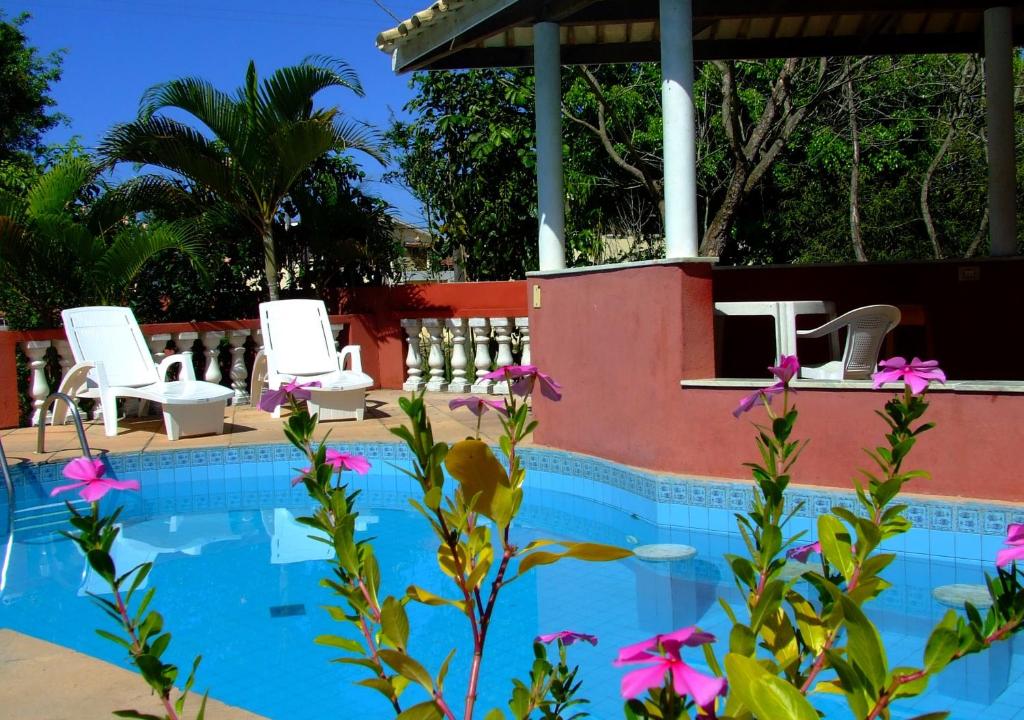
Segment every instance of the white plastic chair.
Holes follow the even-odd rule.
[[[321,300],[293,299],[260,303],[260,321],[264,346],[254,365],[251,393],[254,403],[258,403],[263,389],[276,390],[283,384],[295,379],[303,383],[319,380],[322,388],[312,390],[313,398],[308,403],[310,413],[319,413],[321,421],[352,417],[362,421],[365,410],[365,389],[373,386],[374,380],[362,371],[360,346],[347,345],[338,352],[326,307]],[[273,413],[274,417],[280,417],[280,405]]]
[[[898,308],[888,305],[872,305],[855,309],[815,329],[797,331],[797,338],[816,338],[835,333],[846,327],[846,339],[842,359],[815,366],[805,366],[800,368],[800,377],[811,379],[838,380],[847,379],[867,379],[875,371],[881,345],[886,335],[899,324],[901,315]]]
[[[96,398],[102,404],[105,434],[112,437],[117,434],[117,397],[131,397],[161,404],[168,439],[175,442],[181,435],[222,434],[225,404],[234,393],[229,389],[212,383],[196,380],[190,356],[179,354],[170,356],[155,364],[144,337],[130,308],[101,306],[67,309],[62,312],[65,332],[76,362],[61,382],[60,390],[74,397]],[[59,401],[54,407],[53,424],[62,424],[67,408]],[[165,382],[168,369],[176,364],[180,365],[179,381]]]

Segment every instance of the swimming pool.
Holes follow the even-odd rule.
[[[328,713],[370,718],[393,716],[375,693],[350,684],[365,675],[329,661],[338,652],[312,644],[315,635],[342,631],[319,607],[335,601],[317,582],[327,573],[322,545],[312,543],[294,519],[309,509],[304,489],[289,486],[300,459],[289,445],[114,455],[107,458],[115,476],[141,479],[142,491],[109,497],[126,504],[118,565],[153,560],[156,604],[174,635],[173,660],[184,666],[198,652],[204,655],[197,685],[223,701],[281,720],[322,717]],[[621,672],[610,665],[619,646],[696,622],[726,642],[729,626],[714,598],[739,600],[722,554],[741,551],[741,539],[731,532],[733,511],[743,511],[752,496],[750,486],[660,476],[577,455],[529,448],[521,452],[528,470],[528,490],[516,537],[520,543],[539,536],[591,540],[627,546],[660,542],[687,543],[699,550],[694,560],[656,565],[635,559],[605,564],[565,562],[541,568],[506,588],[491,633],[480,707],[505,706],[512,676],[527,674],[535,634],[567,629],[599,635],[599,646],[573,646],[569,659],[579,662],[592,716],[603,719],[622,717],[617,690]],[[17,517],[11,565],[0,605],[0,625],[48,640],[61,640],[86,653],[124,664],[118,648],[91,632],[106,620],[82,594],[96,586],[75,546],[55,535],[67,512],[45,495],[58,480],[60,464],[16,467]],[[995,505],[945,503],[911,498],[907,514],[916,527],[893,545],[900,557],[884,574],[895,586],[868,609],[884,634],[894,665],[918,661],[929,628],[945,609],[931,598],[932,587],[955,582],[978,583],[1002,542],[1007,522],[1024,522],[1024,510]],[[362,491],[360,535],[374,538],[387,589],[398,592],[412,582],[434,590],[445,587],[434,559],[435,542],[406,503],[412,486],[398,468],[410,460],[397,443],[341,444],[338,449],[366,455],[375,465],[368,477],[348,477]],[[947,669],[928,695],[897,706],[896,718],[929,710],[952,709],[954,718],[972,718],[983,712],[991,720],[1024,716],[1024,665],[1010,644]],[[453,644],[452,632],[465,632],[456,611],[409,606],[414,628],[409,651],[434,671]],[[852,506],[852,495],[801,490],[792,494],[807,504],[795,522],[799,529],[833,505]],[[818,696],[814,702],[835,717],[846,717],[841,701]],[[466,657],[457,655],[450,682],[465,675]]]

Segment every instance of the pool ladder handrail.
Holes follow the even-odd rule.
[[[36,453],[44,453],[45,439],[46,415],[54,401],[63,401],[71,412],[83,454],[87,459],[92,459],[91,453],[85,433],[80,410],[68,394],[59,391],[52,393],[48,396],[40,409],[36,448]]]

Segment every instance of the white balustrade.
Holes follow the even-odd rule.
[[[234,397],[232,401],[232,405],[242,405],[250,403],[247,380],[248,376],[245,364],[245,342],[252,332],[247,329],[229,331],[228,338],[232,360],[230,375]]]
[[[498,349],[495,361],[496,368],[515,364],[512,352],[512,338],[511,333],[512,321],[508,318],[490,318],[490,323],[494,331]],[[508,385],[506,381],[500,381],[495,383],[490,392],[494,394],[504,395],[508,393]]]
[[[185,356],[185,362],[192,364],[194,352],[193,347],[196,340],[199,339],[199,333],[194,331],[179,332],[175,334],[175,343],[178,350],[178,354]],[[193,371],[195,369],[193,363]],[[179,370],[179,378],[181,374]]]
[[[468,360],[466,352],[466,334],[467,320],[460,318],[452,318],[445,321],[451,335],[452,347],[451,361],[452,373],[452,378],[448,388],[450,392],[462,393],[470,391],[471,383],[466,379]]]
[[[154,362],[158,364],[163,360],[166,355],[167,346],[173,336],[168,333],[160,333],[148,336],[147,340]]]
[[[529,317],[516,317],[515,324],[520,336],[520,351],[521,355],[520,362],[521,365],[531,365],[531,359]]]
[[[220,344],[226,334],[222,331],[209,331],[202,334],[202,341],[206,361],[203,379],[208,382],[219,384],[223,377],[220,365]]]
[[[338,338],[340,333],[345,327],[345,323],[335,324],[331,323],[330,327],[332,335],[336,348],[340,350],[341,346]]]
[[[425,382],[422,377],[420,346],[420,339],[422,328],[422,322],[418,319],[402,319],[401,324],[406,334],[408,345],[405,362],[407,376],[402,390],[416,392],[424,388]]]
[[[42,407],[50,391],[45,372],[47,350],[51,347],[51,341],[46,340],[24,341],[21,346],[27,357],[30,375],[29,392],[32,399],[32,409],[31,424],[35,426],[39,425],[41,420],[46,421],[42,416]]]
[[[430,377],[426,385],[426,390],[434,392],[442,392],[448,390],[448,384],[444,379],[445,360],[443,348],[443,332],[444,326],[442,321],[437,319],[423,319],[424,329],[428,332],[430,345],[428,357],[428,364]]]
[[[474,360],[474,366],[476,370],[476,378],[471,388],[473,393],[489,393],[494,385],[494,381],[482,377],[491,371],[490,342],[490,324],[487,318],[471,318],[468,323],[472,333],[475,347]]]

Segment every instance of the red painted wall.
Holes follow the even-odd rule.
[[[711,322],[712,276],[709,265],[657,265],[586,274],[530,277],[527,283],[541,286],[542,308],[530,310],[534,362],[564,384],[564,399],[557,404],[536,396],[534,409],[541,423],[535,439],[544,445],[595,455],[626,464],[682,474],[744,479],[751,477],[741,463],[758,459],[751,422],[765,417],[759,410],[737,420],[730,414],[746,391],[742,388],[680,388],[681,378],[713,378],[713,348]],[[922,436],[911,467],[929,470],[934,475],[930,481],[915,480],[907,490],[920,493],[1016,501],[1024,500],[1019,468],[1024,464],[1024,395],[935,392],[928,416],[938,427]],[[796,398],[801,414],[797,435],[811,440],[799,461],[794,479],[796,483],[847,488],[867,459],[861,448],[878,445],[885,427],[875,414],[890,393],[852,390],[802,390]],[[712,274],[717,288],[719,270]]]

